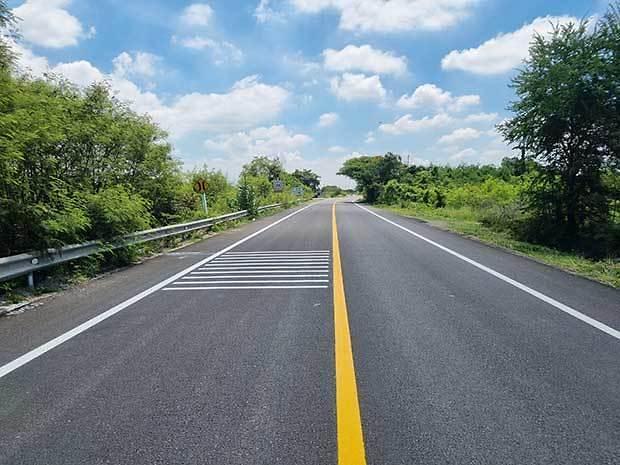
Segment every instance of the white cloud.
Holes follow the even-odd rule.
[[[34,75],[35,76],[42,76],[44,73],[49,71],[49,64],[47,58],[36,55],[28,48],[19,43],[15,42],[12,40],[7,40],[8,44],[17,55],[17,66],[22,72]]]
[[[184,9],[181,18],[182,22],[190,26],[207,26],[212,18],[214,13],[212,8],[208,4],[204,3],[196,3],[190,5]]]
[[[443,136],[439,139],[439,144],[458,144],[462,142],[471,140],[479,138],[482,134],[481,131],[471,128],[460,128],[455,130],[451,133]]]
[[[478,153],[472,148],[467,148],[463,150],[462,150],[455,154],[449,157],[449,161],[463,163],[469,160],[470,161]]]
[[[147,113],[175,138],[197,131],[220,132],[238,131],[272,120],[282,111],[290,96],[290,92],[280,86],[261,83],[258,76],[249,76],[235,83],[229,91],[224,93],[194,93],[178,96],[169,103],[165,103],[153,92],[144,90],[125,76],[115,72],[108,74],[102,72],[87,61],[80,61],[50,66],[47,60],[34,54],[27,48],[20,46],[16,49],[22,53],[17,66],[23,69],[28,68],[33,75],[40,76],[47,72],[61,74],[83,87],[102,80],[109,82],[112,89],[120,99],[129,102],[132,108],[139,113]]]
[[[380,101],[384,99],[386,94],[380,79],[377,75],[367,77],[363,74],[357,74],[345,73],[340,77],[335,77],[330,80],[330,85],[332,93],[339,99],[347,101],[364,100],[369,100]]]
[[[81,38],[90,37],[95,34],[95,29],[91,27],[88,33],[85,33],[81,22],[66,10],[72,0],[28,0],[13,10],[14,14],[21,19],[19,23],[19,30],[24,40],[32,44],[50,48],[59,48],[76,45]]]
[[[328,148],[328,151],[332,153],[343,153],[348,152],[348,149],[345,147],[337,145],[336,145]]]
[[[464,50],[453,50],[442,59],[442,68],[446,70],[461,70],[476,74],[489,75],[505,73],[519,66],[528,55],[529,46],[535,34],[548,35],[552,32],[554,24],[565,24],[569,22],[578,22],[577,18],[566,16],[548,16],[537,18],[532,22],[513,32],[500,34],[477,47]]]
[[[121,76],[153,77],[157,72],[162,59],[158,56],[150,53],[137,51],[132,54],[127,52],[123,52],[113,59],[114,73]]]
[[[208,94],[194,93],[181,96],[172,105],[154,113],[155,118],[161,121],[165,128],[172,130],[175,134],[180,135],[199,130],[215,132],[223,132],[251,127],[266,121],[270,121],[281,112],[290,95],[287,90],[279,86],[265,84],[260,82],[257,76],[250,76],[239,81],[226,93],[212,93]]]
[[[411,95],[405,95],[401,96],[397,103],[397,107],[408,109],[420,108],[447,111],[453,111],[458,112],[468,107],[480,104],[480,95],[474,95],[454,96],[448,91],[446,91],[433,84],[423,84],[415,89]]]
[[[206,140],[204,145],[209,150],[231,158],[241,158],[248,161],[254,156],[259,155],[264,155],[272,157],[298,152],[302,147],[312,141],[312,138],[304,134],[295,134],[282,125],[276,125],[269,127],[259,127],[246,132],[240,132],[220,135],[213,139]]]
[[[260,0],[260,1],[255,10],[254,15],[258,23],[263,23],[269,21],[280,21],[284,19],[282,13],[276,11],[270,7],[270,0]]]
[[[378,129],[386,133],[397,135],[416,132],[446,126],[454,121],[452,117],[444,113],[440,113],[432,117],[427,116],[421,119],[417,120],[412,119],[412,115],[408,114],[400,118],[393,123],[389,124],[381,124]]]
[[[340,14],[340,28],[346,30],[353,30],[379,32],[398,32],[416,30],[441,30],[454,25],[469,16],[473,7],[480,0],[336,0],[291,0],[298,11],[308,13],[317,13],[328,8],[337,10]]]
[[[320,127],[327,127],[331,126],[335,124],[339,121],[340,117],[337,113],[329,112],[331,113],[326,113],[322,114],[319,118],[318,125]]]
[[[352,45],[348,45],[341,50],[327,49],[323,51],[324,63],[325,68],[331,71],[361,71],[376,74],[386,74],[401,75],[407,72],[407,59],[403,56],[399,57],[389,52],[385,52],[374,48],[369,45],[356,46]]]
[[[53,67],[50,71],[63,76],[80,87],[86,87],[95,82],[100,82],[105,80],[106,76],[102,73],[88,61],[81,60],[75,62],[65,63],[61,63]]]
[[[368,144],[375,142],[376,138],[374,137],[374,133],[375,132],[371,131],[366,134],[365,143]]]
[[[499,116],[497,113],[474,113],[476,114],[472,114],[468,115],[465,119],[465,122],[471,122],[475,123],[480,122],[493,122],[497,120]]]
[[[212,54],[215,65],[222,65],[228,63],[238,64],[242,62],[244,58],[243,52],[232,43],[225,41],[218,41],[207,37],[199,36],[180,38],[173,36],[172,41],[192,50],[209,50]]]

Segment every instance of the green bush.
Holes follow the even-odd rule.
[[[150,228],[152,219],[149,210],[149,203],[139,195],[130,193],[123,186],[114,186],[106,189],[98,193],[87,196],[87,207],[91,221],[91,238],[110,240],[129,233]]]

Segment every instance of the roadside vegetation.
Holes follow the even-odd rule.
[[[530,56],[512,82],[517,99],[509,105],[513,116],[497,127],[508,143],[521,152],[520,157],[505,157],[500,166],[406,166],[398,155],[389,153],[381,157],[360,157],[348,160],[339,172],[355,180],[366,201],[383,206],[533,257],[620,288],[620,4],[615,4],[593,28],[585,22],[557,27],[549,38],[536,37],[530,47]]]
[[[317,195],[321,179],[310,170],[286,171],[279,160],[258,156],[245,166],[238,182],[232,182],[222,173],[206,167],[186,172],[175,157],[167,136],[148,116],[137,114],[124,102],[118,100],[105,82],[82,89],[58,76],[49,75],[42,79],[26,75],[14,68],[15,56],[11,48],[11,38],[0,34],[0,257],[94,240],[108,241],[132,232],[206,217],[200,198],[191,188],[195,180],[201,177],[207,181],[208,217],[246,209],[255,217],[259,206],[277,203],[288,205],[299,198],[307,199]],[[124,249],[93,259],[82,260],[60,268],[60,272],[93,274],[103,266],[111,266],[133,260],[152,245]],[[5,3],[0,0],[0,30],[10,31],[15,21]],[[275,193],[273,183],[276,179],[282,181],[282,189]],[[294,187],[301,188],[302,196],[291,192]]]

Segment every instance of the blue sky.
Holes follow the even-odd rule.
[[[496,163],[510,153],[493,127],[509,115],[505,109],[513,94],[507,85],[522,60],[534,31],[548,33],[550,24],[601,15],[608,3],[599,1],[417,0],[214,0],[202,2],[171,0],[29,0],[8,2],[21,20],[20,67],[37,76],[49,71],[67,76],[81,87],[100,80],[108,81],[119,97],[130,102],[136,111],[150,114],[169,134],[177,155],[188,169],[201,164],[224,171],[233,181],[252,155],[279,156],[288,169],[307,167],[319,172],[324,182],[350,186],[350,181],[335,174],[342,162],[351,156],[396,152],[416,163]]]

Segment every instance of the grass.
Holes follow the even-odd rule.
[[[550,265],[581,276],[589,278],[620,289],[620,261],[611,259],[597,261],[588,259],[574,253],[560,251],[555,249],[518,240],[511,236],[509,232],[499,232],[481,224],[475,211],[470,208],[450,208],[436,209],[421,205],[412,205],[406,208],[383,205],[377,206],[404,216],[408,216],[423,220],[434,226],[477,239],[485,243],[501,247]]]

